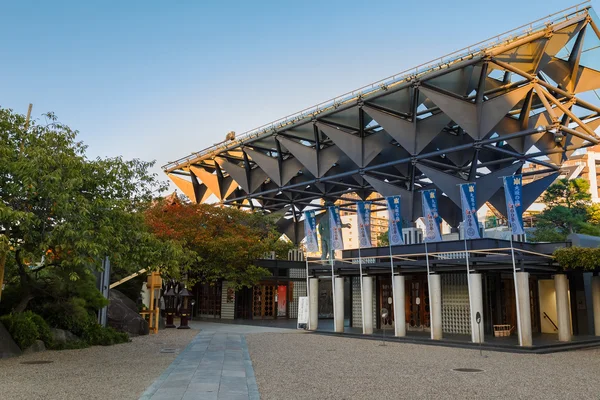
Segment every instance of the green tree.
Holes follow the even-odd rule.
[[[153,163],[136,160],[124,160],[120,157],[89,159],[85,156],[86,146],[77,139],[77,132],[58,122],[53,114],[46,114],[44,123],[32,122],[26,126],[24,117],[7,109],[0,109],[0,233],[8,240],[9,250],[7,256],[7,282],[19,301],[14,306],[15,311],[23,311],[31,301],[41,297],[61,297],[55,301],[62,301],[75,294],[88,298],[94,307],[103,305],[94,286],[93,272],[99,269],[103,258],[109,256],[113,264],[131,270],[160,267],[176,274],[185,256],[184,249],[175,242],[160,240],[149,231],[144,221],[143,212],[148,206],[156,191],[165,188],[149,170]]]
[[[542,198],[547,207],[537,216],[536,230],[532,237],[533,241],[563,241],[570,233],[579,233],[593,235],[600,235],[600,226],[592,222],[595,208],[591,206],[591,196],[589,192],[589,182],[582,178],[571,180],[565,179],[559,180],[548,188]]]
[[[389,246],[389,233],[388,235],[389,230],[385,230],[387,231],[380,232],[377,237],[379,247],[384,247]]]
[[[153,231],[159,238],[175,240],[182,243],[184,247],[195,255],[195,260],[190,267],[189,278],[191,282],[198,281],[205,283],[213,283],[221,279],[232,282],[238,287],[251,286],[270,273],[267,269],[256,266],[256,260],[264,257],[267,252],[274,251],[280,256],[287,255],[287,251],[292,247],[291,242],[280,239],[281,235],[276,229],[276,224],[269,216],[256,212],[247,212],[231,207],[223,207],[206,204],[185,204],[181,202],[165,202],[158,205],[147,212],[147,220]]]

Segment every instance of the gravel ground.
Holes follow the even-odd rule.
[[[74,399],[137,399],[144,391],[171,363],[176,357],[198,333],[197,329],[181,330],[170,329],[161,331],[157,334],[133,338],[133,342],[105,347],[98,346],[79,350],[49,351],[0,360],[0,399],[20,400],[53,399],[67,400]],[[39,360],[54,361],[49,364],[31,365],[21,363]],[[174,353],[160,353],[160,349],[179,349]]]
[[[544,355],[536,355],[484,352],[485,358],[480,357],[479,351],[432,346],[392,343],[383,346],[377,341],[330,337],[313,334],[283,334],[265,333],[245,336],[246,338],[262,400],[277,399],[415,399],[600,399],[600,349],[584,350]],[[451,371],[455,368],[482,368],[485,372],[471,373]]]

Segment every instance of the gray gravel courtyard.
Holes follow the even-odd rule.
[[[247,335],[246,338],[262,400],[278,399],[490,399],[600,399],[600,349],[584,350],[544,355],[483,352],[488,358],[482,358],[476,350],[398,343],[388,343],[384,347],[377,341],[304,334],[263,333]],[[485,370],[477,373],[455,372],[453,368],[471,368]]]
[[[0,399],[13,400],[52,400],[113,399],[117,400],[137,399],[144,391],[173,361],[178,355],[198,333],[196,329],[184,330],[161,330],[158,334],[133,338],[132,342],[110,346],[98,346],[77,350],[49,351],[0,360]],[[32,361],[52,361],[52,363],[34,365],[22,363]],[[165,353],[160,350],[173,349],[175,353]]]

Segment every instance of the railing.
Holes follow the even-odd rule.
[[[553,325],[555,331],[559,330],[558,329],[558,327],[554,322],[547,314],[546,312],[542,313],[544,314],[544,318],[549,320],[548,321]]]
[[[457,61],[472,57],[483,50],[547,28],[548,25],[573,18],[591,7],[589,0],[580,3],[513,29],[487,39],[411,68],[333,98],[263,125],[243,133],[233,141],[224,141],[200,151],[166,164],[162,167],[167,173],[183,165],[219,150],[223,150],[239,144],[247,140],[294,123],[308,117],[312,117],[332,108],[336,108],[358,97],[367,95],[380,90],[386,90],[388,86],[410,79],[415,78],[431,70],[438,69]]]

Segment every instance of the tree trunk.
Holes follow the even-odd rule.
[[[0,300],[1,302],[2,294],[2,290],[4,282],[5,265],[6,261],[7,253],[6,251],[2,251],[0,255]]]
[[[20,249],[15,252],[15,258],[18,268],[20,280],[21,294],[21,298],[14,310],[16,312],[23,312],[27,307],[29,302],[35,297],[32,290],[31,276],[27,272],[20,258]]]

